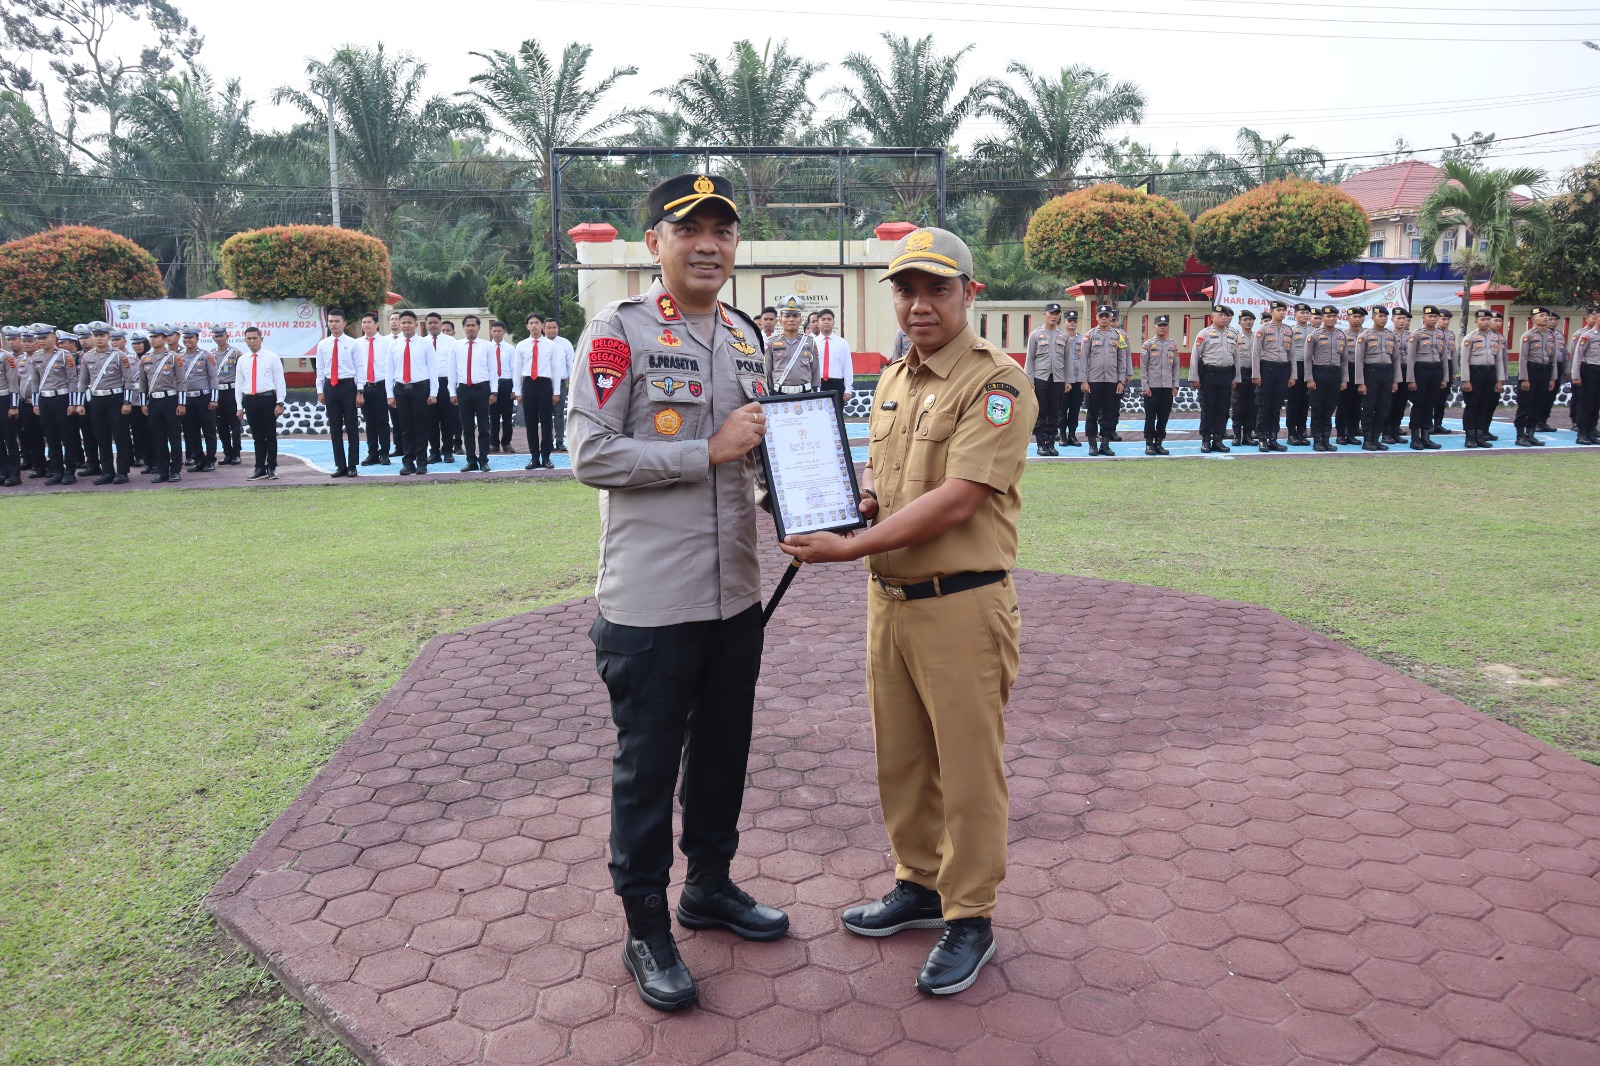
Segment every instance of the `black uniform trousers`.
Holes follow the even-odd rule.
[[[565,450],[564,434],[565,426],[565,403],[561,397],[554,397],[552,403],[553,428],[555,437],[557,450]]]
[[[1063,417],[1063,425],[1067,435],[1075,435],[1077,430],[1085,395],[1080,384],[1068,382]]]
[[[1406,379],[1403,356],[1399,372],[1398,389],[1392,394],[1388,417],[1383,430],[1389,435],[1399,437],[1407,406],[1413,395],[1409,389],[1409,383]]]
[[[44,472],[46,468],[46,454],[41,418],[34,412],[30,400],[24,396],[20,405],[20,435],[23,449],[24,465],[36,472]]]
[[[1448,407],[1451,393],[1451,383],[1455,375],[1451,364],[1446,364],[1442,371],[1440,388],[1434,393],[1434,404],[1432,414],[1432,424],[1435,429],[1442,429],[1444,413]]]
[[[821,380],[820,391],[841,393],[845,393],[844,380],[841,378],[824,378]]]
[[[1053,440],[1060,427],[1062,414],[1066,401],[1067,384],[1063,382],[1033,378],[1033,385],[1039,411],[1034,430],[1034,435],[1037,443],[1043,444]]]
[[[492,406],[489,402],[491,385],[487,380],[470,384],[458,384],[456,397],[465,451],[469,462],[476,462],[480,457],[486,461],[493,438],[490,417]]]
[[[13,472],[19,473],[22,465],[21,422],[12,404],[12,395],[7,392],[0,392],[0,481],[8,480]]]
[[[1440,401],[1439,397],[1444,388],[1444,365],[1439,363],[1417,363],[1414,367],[1417,389],[1411,393],[1412,411],[1409,426],[1412,433],[1431,434],[1434,427],[1433,414]]]
[[[368,457],[383,457],[391,454],[391,422],[386,385],[380,382],[363,386],[363,413],[366,431]]]
[[[238,388],[236,383],[232,383],[232,387],[219,386],[218,397],[218,407],[215,413],[220,444],[224,457],[230,460],[236,460],[240,457],[242,446],[242,427],[238,416]]]
[[[545,377],[534,378],[524,377],[522,381],[521,396],[526,440],[531,459],[547,460],[554,445],[554,435],[552,406],[553,384],[552,379]]]
[[[448,378],[440,376],[432,393],[440,399],[431,410],[430,432],[432,451],[435,455],[452,454],[457,451],[460,441],[460,416],[455,406],[447,402]]]
[[[513,399],[513,381],[507,377],[496,382],[496,401],[490,410],[491,437],[503,451],[510,449],[514,432],[516,406]]]
[[[598,671],[609,692],[617,739],[612,770],[612,815],[610,871],[615,892],[623,897],[666,892],[672,861],[673,793],[681,775],[682,834],[679,846],[691,862],[721,864],[732,860],[739,842],[738,824],[745,787],[755,690],[764,645],[759,603],[727,620],[691,622],[655,627],[622,626],[598,616],[590,630]]]
[[[46,471],[51,474],[74,473],[67,451],[67,438],[71,428],[68,415],[69,397],[64,392],[52,397],[39,396],[38,415],[46,452]]]
[[[1310,405],[1309,393],[1306,380],[1301,377],[1296,377],[1294,386],[1287,387],[1285,405],[1285,428],[1290,437],[1305,438],[1308,428],[1308,416]],[[1301,365],[1291,363],[1291,373],[1301,369]]]
[[[1345,379],[1344,368],[1332,366],[1312,366],[1311,370],[1316,388],[1309,391],[1311,409],[1310,414],[1311,431],[1314,438],[1325,438],[1332,435],[1335,413],[1341,401],[1340,385]],[[1347,387],[1346,391],[1354,391]]]
[[[1493,415],[1498,405],[1499,398],[1497,366],[1469,366],[1467,370],[1473,391],[1464,394],[1464,406],[1463,413],[1464,431],[1469,434],[1490,432]]]
[[[1547,419],[1552,409],[1556,391],[1549,388],[1553,377],[1554,367],[1549,364],[1526,363],[1518,368],[1522,381],[1530,382],[1530,388],[1525,392],[1518,384],[1515,423],[1519,429],[1530,433]]]
[[[1085,418],[1086,434],[1091,441],[1108,438],[1116,430],[1120,413],[1120,397],[1116,391],[1118,382],[1113,381],[1089,382],[1088,407]]]
[[[1235,435],[1243,439],[1254,432],[1257,419],[1256,402],[1256,388],[1247,367],[1239,370],[1240,379],[1232,395],[1232,416]]]
[[[419,469],[427,465],[430,429],[436,422],[427,402],[430,394],[431,382],[424,379],[410,384],[396,383],[394,389],[396,405],[393,410],[396,437],[404,466]]]
[[[1231,366],[1214,366],[1202,363],[1199,369],[1201,418],[1200,423],[1200,433],[1203,440],[1219,440],[1225,436],[1235,369]]]
[[[1362,436],[1368,442],[1377,443],[1386,431],[1389,407],[1392,400],[1393,368],[1386,364],[1378,365],[1371,364],[1363,366],[1363,377],[1367,392],[1361,397],[1362,417]]]
[[[1255,387],[1255,401],[1256,411],[1255,432],[1260,441],[1269,441],[1277,439],[1280,423],[1280,412],[1286,400],[1289,364],[1263,361],[1260,365],[1260,385]]]
[[[191,464],[200,465],[208,461],[215,462],[217,451],[217,412],[211,408],[210,392],[189,393],[183,423],[183,434],[188,460]]]
[[[357,467],[360,453],[360,424],[356,402],[357,391],[354,378],[346,377],[334,385],[325,382],[322,390],[329,427],[335,470],[351,471]]]
[[[1600,421],[1600,365],[1586,364],[1579,371],[1581,380],[1573,383],[1571,391],[1571,414],[1574,427],[1579,436],[1593,437],[1597,431],[1597,425]]]
[[[248,394],[243,397],[243,412],[251,433],[254,455],[254,467],[257,474],[275,470],[278,457],[277,424],[275,409],[278,399],[276,390],[254,394]]]
[[[1144,397],[1145,420],[1144,427],[1144,437],[1147,442],[1158,442],[1164,439],[1167,434],[1168,422],[1173,404],[1175,389],[1171,387],[1150,387],[1150,395]]]
[[[73,414],[68,416],[67,447],[67,458],[70,465],[76,467],[86,464],[92,465],[96,462],[99,451],[91,418],[86,414]]]
[[[87,404],[97,446],[97,454],[91,461],[98,465],[104,475],[118,474],[126,475],[131,468],[133,451],[131,436],[127,420],[121,411],[126,399],[119,389],[109,396],[89,396]]]
[[[152,466],[155,474],[171,476],[182,472],[183,454],[183,432],[182,419],[177,415],[178,399],[177,394],[170,394],[162,398],[150,397],[147,402],[148,412],[148,425],[152,440]]]
[[[1354,367],[1353,362],[1344,368],[1344,378],[1347,387],[1339,393],[1336,407],[1335,426],[1339,438],[1349,439],[1354,437],[1360,432],[1361,416],[1361,396],[1355,385],[1354,378]]]
[[[151,466],[153,462],[152,444],[147,418],[140,405],[134,404],[127,418],[136,461],[143,466]]]

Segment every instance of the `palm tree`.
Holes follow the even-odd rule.
[[[978,159],[998,167],[1000,175],[1011,183],[1001,196],[1003,209],[995,213],[996,218],[1021,217],[1023,229],[1033,207],[1073,188],[1080,163],[1106,145],[1109,133],[1119,125],[1141,121],[1146,101],[1142,90],[1133,82],[1112,82],[1110,75],[1081,64],[1062,69],[1056,77],[1038,74],[1021,62],[1013,61],[1006,70],[1022,84],[998,83],[977,112],[1000,123],[1002,136],[981,138],[974,149]]]
[[[1451,263],[1463,280],[1461,319],[1466,322],[1474,278],[1481,273],[1489,283],[1510,265],[1511,255],[1522,233],[1539,241],[1550,232],[1550,217],[1542,204],[1518,195],[1515,190],[1523,187],[1536,194],[1548,178],[1545,170],[1529,167],[1480,170],[1458,160],[1444,163],[1441,183],[1418,208],[1425,263],[1437,263],[1436,249],[1443,232],[1458,226],[1466,227],[1469,255],[1459,256]]]
[[[306,69],[316,94],[334,93],[335,128],[341,166],[355,178],[351,191],[361,210],[362,228],[387,241],[392,237],[392,219],[409,185],[421,175],[431,154],[445,150],[451,133],[472,123],[467,110],[441,96],[424,98],[422,88],[427,66],[409,54],[389,55],[381,43],[372,50],[347,46],[336,51],[328,61],[311,60]],[[290,86],[275,91],[274,102],[294,104],[306,118],[305,132],[326,135],[327,109],[323,99]]]
[[[145,237],[146,244],[172,242],[174,252],[168,280],[180,264],[183,270],[182,293],[190,297],[215,288],[219,281],[217,265],[220,244],[226,237],[246,227],[243,216],[249,208],[249,197],[239,184],[253,182],[258,156],[256,133],[251,125],[252,102],[244,99],[238,78],[228,80],[219,93],[210,74],[197,65],[180,74],[149,83],[127,97],[123,116],[126,135],[117,137],[111,147],[141,181],[128,225]]]
[[[1288,148],[1288,144],[1295,138],[1287,132],[1269,141],[1255,130],[1245,127],[1238,130],[1236,138],[1238,170],[1233,175],[1237,190],[1242,192],[1261,184],[1289,176],[1310,177],[1319,172],[1327,165],[1323,152],[1313,146]]]
[[[41,97],[42,113],[35,111],[21,94],[4,89],[0,94],[0,166],[7,175],[6,202],[0,213],[0,241],[7,241],[64,223],[93,221],[86,209],[97,200],[75,163],[73,153],[73,117],[69,111],[65,135],[57,135],[45,98]]]
[[[882,36],[890,51],[887,68],[881,68],[861,51],[849,54],[841,65],[856,78],[856,85],[835,87],[826,95],[842,97],[848,104],[845,120],[864,131],[875,145],[914,148],[946,148],[953,143],[960,126],[977,111],[994,87],[989,80],[980,81],[961,94],[956,93],[960,63],[973,46],[969,45],[952,54],[941,55],[934,51],[932,34],[916,40],[886,32]],[[905,216],[912,217],[931,189],[925,161],[907,156],[889,167],[887,178]]]
[[[471,212],[457,217],[418,218],[415,225],[402,226],[393,249],[394,280],[398,291],[404,292],[414,303],[425,306],[477,306],[485,300],[490,277],[502,268],[506,252],[493,246],[491,240],[494,230],[493,221],[486,213]]]

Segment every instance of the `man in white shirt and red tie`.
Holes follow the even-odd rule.
[[[435,403],[432,409],[431,444],[428,461],[449,463],[454,461],[454,454],[460,439],[460,420],[456,407],[448,402]],[[436,399],[446,396],[449,368],[453,365],[454,347],[458,342],[443,330],[443,319],[437,312],[429,312],[425,319],[427,334],[426,342],[430,348],[437,380],[433,394]]]
[[[262,347],[263,336],[259,328],[252,325],[245,328],[244,335],[247,351],[238,359],[236,380],[240,394],[240,406],[235,417],[249,424],[254,456],[254,473],[246,480],[277,479],[277,418],[283,413],[287,387],[280,357]]]
[[[493,390],[494,382],[490,344],[478,337],[481,325],[478,315],[470,314],[463,318],[464,341],[457,344],[449,370],[448,383],[451,404],[457,408],[467,462],[460,472],[488,471],[487,457],[491,442],[491,409],[497,398]]]
[[[434,393],[436,375],[432,344],[417,335],[417,318],[414,311],[406,310],[400,314],[401,335],[390,342],[389,406],[395,417],[396,432],[401,451],[402,475],[427,474],[428,440],[434,421],[431,408],[437,405]]]
[[[506,328],[503,322],[495,319],[490,322],[490,355],[496,400],[490,410],[490,451],[510,452],[512,445],[515,416],[514,402],[516,355],[515,345],[506,338]]]
[[[391,341],[379,333],[379,318],[377,312],[369,311],[363,314],[361,324],[362,336],[355,344],[361,390],[357,401],[362,410],[366,426],[367,454],[359,465],[391,465],[391,433],[388,401],[389,391],[388,383],[389,373],[388,354]]]
[[[553,468],[550,455],[554,442],[553,411],[554,383],[553,379],[554,347],[544,338],[544,317],[532,313],[527,320],[529,336],[517,345],[518,360],[516,373],[520,386],[520,398],[530,459],[525,469]]]
[[[848,344],[842,337],[834,334],[836,318],[832,309],[825,308],[818,313],[819,333],[815,340],[816,347],[821,356],[822,391],[842,392],[845,402],[853,396],[853,356]]]
[[[541,352],[552,354],[550,373],[552,380],[552,413],[554,440],[553,450],[559,452],[567,451],[564,440],[565,422],[565,408],[562,401],[563,384],[569,380],[576,360],[576,354],[570,341],[560,335],[558,319],[553,315],[543,319],[544,341],[541,345]]]
[[[362,398],[356,379],[356,346],[352,339],[344,335],[346,317],[342,307],[328,310],[329,336],[319,342],[315,355],[317,399],[326,408],[335,467],[331,477],[356,477],[360,442],[360,425],[356,409]]]

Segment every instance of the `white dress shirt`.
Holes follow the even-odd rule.
[[[493,379],[496,385],[502,380],[516,382],[517,354],[516,346],[509,341],[503,340],[499,342],[488,341],[491,366],[494,375]]]
[[[422,335],[422,339],[426,345],[432,349],[436,377],[447,377],[454,357],[454,349],[460,343],[442,332],[431,336]]]
[[[373,384],[383,385],[387,393],[392,372],[389,355],[391,342],[388,337],[378,334],[369,338],[364,336],[353,340],[356,363],[356,378],[360,387]],[[341,363],[343,355],[343,345],[341,345]]]
[[[554,379],[554,349],[552,344],[541,334],[533,337],[526,338],[517,344],[515,366],[515,381],[519,383],[524,377],[541,377]],[[537,359],[535,359],[535,346],[537,346]]]
[[[814,338],[816,349],[822,359],[822,370],[821,377],[825,379],[843,379],[844,392],[853,392],[853,356],[848,344],[838,333],[824,335],[820,334]]]
[[[246,396],[275,391],[277,402],[286,402],[287,386],[280,357],[263,347],[258,353],[251,353],[247,348],[237,362],[237,391]]]
[[[446,396],[455,396],[461,386],[468,384],[469,378],[473,385],[489,383],[492,391],[494,381],[492,354],[493,344],[481,338],[465,340],[457,342],[448,367]]]
[[[358,389],[363,383],[358,376],[355,342],[350,336],[342,335],[324,337],[316,347],[315,357],[317,393],[322,393],[334,369],[333,354],[337,345],[337,376],[339,383],[355,378]]]
[[[432,347],[428,339],[421,336],[406,337],[402,335],[391,339],[389,353],[389,397],[395,398],[397,385],[406,384],[425,383],[431,386],[437,376]],[[406,353],[408,344],[410,356],[410,376],[406,376]]]
[[[545,338],[541,343],[541,352],[553,352],[551,375],[553,381],[553,393],[558,398],[563,392],[562,383],[570,379],[576,360],[574,348],[566,338],[558,335],[555,339]]]

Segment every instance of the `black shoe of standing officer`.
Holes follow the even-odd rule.
[[[965,918],[948,921],[943,937],[931,952],[916,982],[917,990],[934,995],[948,995],[964,991],[975,982],[982,967],[995,955],[996,947],[990,918]]]
[[[1557,432],[1556,428],[1546,422],[1542,422],[1535,427],[1535,432],[1552,433]]]
[[[541,464],[542,468],[547,469],[555,469],[555,466],[549,457],[545,457]]]
[[[886,937],[908,929],[926,929],[943,928],[942,903],[938,892],[908,881],[896,880],[894,888],[881,899],[845,910],[841,917],[845,929],[859,935],[876,938]]]
[[[380,460],[376,454],[371,454],[360,461],[360,465],[367,466],[377,465]]]
[[[1145,447],[1144,454],[1148,456],[1158,456],[1162,453],[1158,450],[1154,441],[1147,440]]]
[[[1200,449],[1201,453],[1211,453],[1214,449],[1210,438],[1202,438]]]
[[[127,484],[129,480],[127,473],[119,473],[112,478],[112,484]]]
[[[1491,442],[1496,441],[1500,438],[1488,430],[1484,430],[1479,433],[1479,436]]]
[[[680,924],[691,929],[726,929],[747,940],[761,942],[779,939],[789,930],[789,917],[785,912],[760,903],[732,882],[724,867],[704,872],[694,870],[680,897],[675,916]]]
[[[1099,445],[1098,453],[1100,456],[1113,457],[1114,453],[1111,447],[1110,443],[1104,441]]]
[[[1429,431],[1431,435],[1453,435],[1456,431],[1446,428],[1441,425],[1436,425]]]
[[[115,475],[107,474],[103,474],[95,479],[90,483],[97,486],[109,484],[113,482]]]
[[[45,486],[53,486],[61,484],[63,481],[63,475],[52,473],[45,480]]]
[[[1213,445],[1213,450],[1218,452],[1229,453],[1233,449],[1219,437],[1214,440]]]
[[[649,1006],[662,1011],[673,1011],[693,1005],[698,999],[692,976],[680,955],[672,934],[664,897],[660,893],[647,896],[623,896],[622,900],[628,928],[623,950],[624,964],[634,979],[640,996]]]
[[[1158,454],[1164,456],[1169,456],[1171,453],[1164,447],[1164,438],[1158,438],[1156,445]]]
[[[1514,443],[1516,446],[1525,447],[1533,447],[1532,439],[1527,433],[1519,431]]]
[[[1065,444],[1070,447],[1082,447],[1084,443],[1077,438],[1075,432],[1068,432],[1065,439]]]
[[[535,459],[530,459],[530,462],[525,466],[524,470],[533,470],[540,469],[541,465],[539,461]]]
[[[1104,439],[1111,442],[1122,442],[1122,439],[1119,434],[1114,431]]]
[[[1374,452],[1378,451],[1379,447],[1377,441],[1373,438],[1364,438],[1361,448],[1363,451]]]

